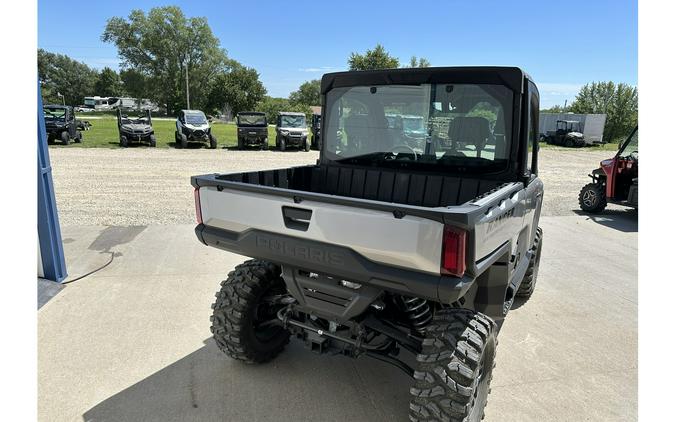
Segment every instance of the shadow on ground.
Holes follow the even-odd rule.
[[[634,209],[607,209],[599,214],[589,214],[580,210],[572,210],[578,215],[585,217],[589,220],[607,227],[624,232],[638,232],[638,211]]]
[[[292,341],[287,350],[274,361],[263,365],[248,365],[231,360],[219,351],[213,340],[209,338],[201,348],[96,405],[83,415],[84,421],[249,421],[285,421],[308,420],[335,421],[407,421],[409,387],[413,381],[397,368],[363,357],[356,360],[340,356],[317,355]]]

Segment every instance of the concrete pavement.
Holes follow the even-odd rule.
[[[206,247],[197,242],[191,225],[168,226],[106,227],[63,227],[68,271],[72,279],[106,263],[114,253],[114,261],[101,271],[67,286],[38,311],[39,346],[38,377],[38,419],[46,421],[283,421],[309,420],[336,421],[407,421],[409,379],[397,369],[373,360],[314,355],[294,342],[277,360],[263,366],[248,366],[225,358],[210,338],[209,325],[210,305],[220,281],[243,257]],[[506,319],[499,337],[496,368],[486,415],[486,421],[634,421],[637,417],[637,215],[633,212],[611,212],[592,219],[586,216],[541,217],[545,236],[537,291],[527,303],[517,303]]]

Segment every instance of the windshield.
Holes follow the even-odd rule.
[[[305,115],[282,115],[280,118],[280,127],[301,128],[306,127],[305,119]]]
[[[632,156],[637,157],[638,151],[638,132],[637,127],[629,138],[625,142],[622,146],[620,153],[619,152],[620,157],[627,157]]]
[[[203,112],[198,112],[196,113],[185,113],[185,121],[187,124],[198,125],[202,125],[207,123],[207,120]]]
[[[136,118],[131,118],[127,116],[122,116],[121,120],[121,124],[148,124],[148,120],[146,116],[140,116]]]
[[[65,118],[66,110],[62,108],[44,108],[43,111],[44,111],[44,115],[46,120],[52,120],[65,121]]]
[[[266,116],[263,114],[238,114],[238,125],[245,126],[266,126]]]
[[[497,170],[505,168],[510,151],[513,92],[505,86],[480,84],[423,84],[417,85],[358,86],[333,89],[327,93],[327,120],[325,125],[326,157],[330,160],[346,163],[358,164],[387,163],[391,164],[414,161],[421,166],[478,167],[482,169]],[[413,139],[406,134],[413,131],[424,134]]]

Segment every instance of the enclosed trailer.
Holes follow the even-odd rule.
[[[539,124],[539,131],[541,135],[545,135],[549,132],[555,132],[557,128],[557,121],[578,121],[580,130],[587,145],[600,144],[604,143],[603,138],[604,128],[606,120],[606,114],[585,114],[563,113],[540,113]]]

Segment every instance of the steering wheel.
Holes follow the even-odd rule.
[[[415,160],[417,160],[417,154],[415,150],[411,147],[403,144],[401,145],[394,146],[390,152],[393,153],[407,153],[412,152],[413,155]]]

